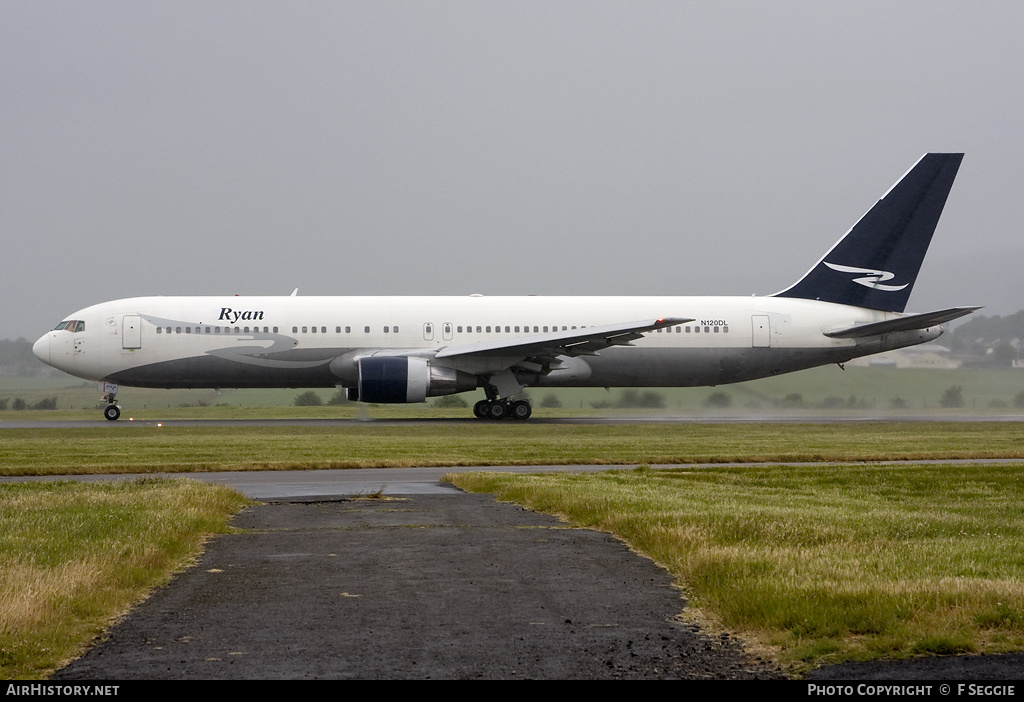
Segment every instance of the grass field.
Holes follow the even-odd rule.
[[[465,421],[450,423],[425,422],[396,425],[370,422],[339,426],[240,426],[162,427],[154,423],[136,422],[93,428],[4,429],[0,446],[0,475],[55,475],[85,473],[181,472],[219,470],[279,470],[329,468],[559,464],[672,464],[771,461],[845,461],[974,458],[1024,458],[1024,435],[1018,422],[849,422],[824,424],[738,423],[652,423],[603,425]]]
[[[704,615],[797,671],[820,663],[883,657],[1014,651],[1024,649],[1024,464],[992,466],[786,466],[619,471],[593,475],[513,475],[482,473],[449,476],[456,485],[566,518],[572,525],[609,531],[669,569],[694,607]]]
[[[111,621],[195,558],[207,535],[226,532],[227,519],[247,502],[226,488],[185,480],[144,480],[91,485],[67,482],[0,485],[0,679],[38,679],[79,654],[88,642],[103,631]]]
[[[704,614],[795,666],[849,658],[1024,649],[1024,515],[1024,431],[1021,422],[691,423],[589,424],[460,422],[358,423],[340,426],[237,426],[162,427],[153,421],[121,422],[94,428],[0,429],[0,472],[6,475],[52,475],[95,472],[151,473],[370,466],[532,464],[668,464],[768,462],[769,466],[629,470],[588,476],[477,476],[453,478],[458,484],[565,516],[575,524],[609,530],[667,567]],[[120,591],[122,577],[145,583],[161,583],[193,553],[202,534],[222,531],[225,515],[242,503],[236,498],[221,499],[216,515],[179,527],[167,513],[194,514],[207,497],[202,490],[171,488],[171,497],[142,484],[116,507],[102,487],[52,483],[0,486],[0,613],[0,676],[40,676],[87,640],[148,586],[96,607],[88,594]],[[850,462],[985,457],[1023,459],[1015,465],[861,466]],[[104,567],[76,565],[76,555],[100,551],[111,557]],[[23,633],[45,620],[54,631],[32,641]],[[88,574],[83,586],[65,575],[80,568]],[[794,466],[795,461],[841,461],[838,465]],[[151,538],[138,530],[167,525]],[[141,567],[128,559],[140,544]]]

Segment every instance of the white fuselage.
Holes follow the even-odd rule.
[[[485,378],[510,366],[522,385],[602,386],[698,386],[736,382],[817,366],[929,341],[941,335],[941,326],[856,339],[826,337],[829,330],[897,318],[900,314],[810,300],[774,297],[263,297],[215,296],[207,297],[139,297],[98,304],[76,312],[36,342],[33,352],[48,364],[79,377],[131,386],[175,388],[224,387],[355,387],[358,359],[372,354],[421,356],[436,364]],[[437,352],[547,333],[655,318],[681,318],[695,321],[649,332],[629,345],[606,348],[593,355],[567,356],[558,368],[532,369],[529,361],[477,353],[431,360]]]

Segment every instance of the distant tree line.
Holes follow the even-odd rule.
[[[12,400],[8,398],[0,398],[0,411],[9,409],[14,410],[26,410],[30,409],[41,410],[53,410],[57,409],[57,396],[45,398],[31,405],[23,398],[17,397]]]
[[[312,390],[308,390],[295,397],[292,403],[296,406],[321,406],[325,404],[330,405],[339,405],[347,403],[348,401],[344,392],[340,390],[336,391],[325,403],[317,392]]]
[[[32,352],[32,344],[24,338],[19,338],[15,340],[0,340],[0,375],[7,376],[30,377],[50,374],[53,370],[38,360]]]
[[[958,325],[938,342],[948,346],[951,352],[964,358],[964,366],[980,366],[1003,367],[1012,365],[1013,361],[1024,356],[1024,310],[1008,316],[992,316],[972,315],[967,321]]]

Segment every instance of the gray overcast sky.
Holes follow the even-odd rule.
[[[771,294],[797,280],[925,151],[963,151],[967,154],[909,306],[912,312],[970,303],[988,306],[981,314],[1008,314],[1024,307],[1024,243],[1017,229],[1024,218],[1024,54],[1024,4],[1017,2],[388,2],[64,2],[0,0],[0,237],[3,245],[0,338],[35,338],[76,309],[111,298],[155,294],[371,294]]]

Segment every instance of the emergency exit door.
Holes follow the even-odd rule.
[[[765,348],[770,347],[770,327],[768,315],[752,315],[752,347],[757,348]]]
[[[125,315],[123,318],[122,331],[122,345],[123,349],[137,349],[141,348],[141,317],[138,315]]]

